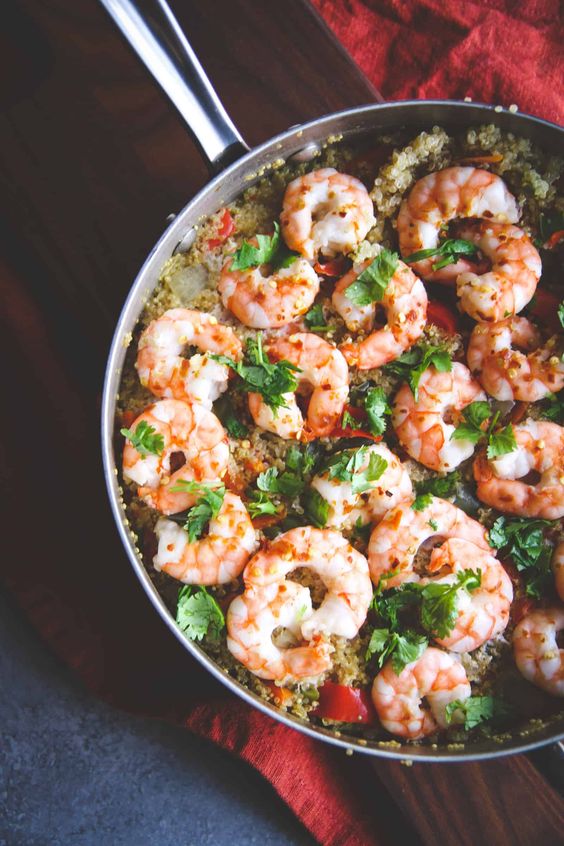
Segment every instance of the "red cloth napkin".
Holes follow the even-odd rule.
[[[450,0],[311,0],[364,72],[387,100],[422,98],[471,99],[506,107],[515,103],[521,110],[555,122],[564,122],[563,47],[564,35],[558,0],[530,0],[526,2],[511,0],[483,0],[461,3]]]
[[[66,663],[75,669],[92,691],[123,709],[176,721],[248,761],[270,780],[277,791],[323,846],[367,846],[390,843],[392,839],[369,791],[381,791],[365,758],[347,758],[343,752],[291,731],[236,699],[189,657],[154,614],[121,549],[109,511],[100,470],[98,412],[90,385],[102,382],[95,359],[72,360],[60,345],[58,332],[73,333],[73,327],[41,291],[41,270],[30,268],[29,278],[39,291],[28,295],[8,265],[0,266],[0,354],[4,363],[4,396],[11,398],[2,420],[0,470],[6,483],[6,518],[0,576],[48,643]],[[564,113],[564,102],[558,63],[561,53],[556,4],[544,0],[523,4],[499,1],[463,4],[413,0],[397,2],[314,0],[319,10],[386,98],[419,97],[471,97],[508,105],[515,101],[520,108],[557,121]],[[58,330],[49,337],[45,325]]]

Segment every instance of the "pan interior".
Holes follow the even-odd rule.
[[[104,468],[113,513],[129,559],[148,596],[165,623],[190,653],[232,690],[244,699],[267,714],[310,735],[347,748],[392,758],[437,761],[486,758],[526,750],[564,737],[564,719],[561,715],[525,727],[515,733],[492,740],[485,739],[462,748],[444,745],[434,747],[407,745],[394,740],[374,743],[318,727],[282,712],[257,696],[228,675],[195,643],[187,639],[181,632],[146,571],[126,516],[118,479],[113,444],[116,404],[128,341],[148,298],[157,284],[161,268],[174,252],[189,248],[193,228],[201,221],[239,196],[241,192],[292,156],[308,155],[312,148],[340,140],[353,141],[392,129],[424,130],[438,124],[448,131],[490,122],[516,135],[529,138],[547,151],[562,154],[564,131],[555,125],[523,115],[476,104],[416,101],[387,105],[369,106],[338,113],[289,130],[264,144],[228,168],[199,193],[175,218],[152,250],[133,284],[117,325],[108,361],[102,406],[102,433]]]

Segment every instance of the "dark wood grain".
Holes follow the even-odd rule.
[[[52,647],[83,676],[90,687],[122,707],[162,714],[183,708],[195,692],[227,696],[213,679],[193,665],[187,674],[187,656],[149,608],[120,547],[106,503],[98,452],[98,400],[106,352],[115,320],[134,275],[164,225],[167,213],[178,210],[207,179],[205,168],[181,120],[133,56],[95,0],[9,0],[4,5],[5,26],[0,39],[0,187],[2,200],[0,229],[1,355],[7,366],[3,389],[16,413],[2,416],[2,477],[7,483],[8,532],[4,540],[1,575]],[[253,144],[301,120],[376,99],[377,94],[306,2],[262,3],[257,0],[180,0],[172,5],[225,104],[246,139]],[[402,767],[394,763],[358,761],[368,790],[379,791],[374,806],[388,840],[398,813],[404,814],[395,831],[411,842],[454,844],[553,844],[562,830],[562,805],[546,781],[526,759],[516,758],[482,764]],[[41,445],[30,439],[30,430],[41,426]],[[144,649],[137,648],[142,628]]]

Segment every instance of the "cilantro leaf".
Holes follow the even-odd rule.
[[[539,405],[539,407],[544,418],[560,424],[564,424],[564,391],[563,393],[557,394],[549,393]]]
[[[328,326],[324,316],[322,305],[319,303],[313,306],[304,316],[304,321],[310,331],[320,333],[327,332],[330,327]]]
[[[426,370],[432,365],[440,372],[450,372],[452,368],[452,361],[446,348],[440,345],[436,346],[421,344],[413,347],[394,361],[384,366],[384,371],[400,376],[409,384],[415,400],[418,401],[418,388],[421,377]]]
[[[438,257],[438,261],[431,266],[434,271],[446,266],[457,262],[460,256],[475,256],[477,252],[477,248],[475,244],[469,241],[461,239],[446,239],[435,248],[432,248],[420,250],[406,257],[404,261],[409,264],[418,262],[431,257]]]
[[[224,485],[212,488],[197,482],[186,480],[179,480],[175,486],[170,489],[174,492],[180,491],[190,493],[196,493],[201,494],[193,507],[187,510],[183,527],[188,534],[190,543],[193,543],[202,536],[210,521],[217,516],[222,506],[226,490]]]
[[[436,582],[432,582],[424,586],[421,592],[422,599],[421,610],[421,623],[424,629],[434,637],[443,638],[447,636],[455,626],[458,615],[458,592],[463,589],[471,591],[479,587],[481,583],[481,574],[480,570],[475,571],[468,569],[457,574],[457,578],[452,584]]]
[[[388,462],[376,453],[370,452],[368,447],[362,446],[356,449],[350,449],[335,453],[327,459],[321,470],[328,473],[329,480],[335,478],[341,481],[352,482],[352,493],[361,493],[369,489],[373,481],[377,481],[388,466]],[[363,469],[367,457],[368,455],[368,465]]]
[[[184,633],[191,639],[200,641],[207,635],[214,640],[218,640],[225,625],[224,615],[219,605],[213,596],[204,587],[188,585],[181,588],[178,595],[176,622]]]
[[[397,254],[383,248],[373,261],[357,276],[355,280],[346,290],[346,297],[357,306],[366,306],[382,300],[387,287],[397,269],[399,258]]]
[[[305,481],[294,473],[285,471],[281,475],[276,467],[270,467],[269,469],[260,474],[257,478],[257,487],[262,491],[280,494],[286,497],[292,498],[301,493],[305,485]]]
[[[366,660],[370,659],[373,655],[377,655],[377,665],[380,669],[387,659],[391,657],[392,668],[398,676],[406,666],[419,658],[428,646],[428,641],[426,637],[408,629],[402,634],[385,629],[373,629],[366,653]]]
[[[465,422],[458,425],[452,434],[450,439],[457,440],[468,440],[474,443],[478,443],[486,434],[482,428],[482,424],[489,419],[492,413],[489,404],[485,401],[476,401],[471,403],[463,409],[462,414]]]
[[[468,730],[473,728],[482,723],[507,714],[508,710],[507,706],[503,701],[492,696],[471,696],[465,700],[455,700],[447,705],[445,711],[445,716],[447,724],[451,723],[456,713],[459,713],[464,719],[464,728]]]
[[[492,547],[504,550],[504,555],[509,555],[524,578],[526,594],[532,597],[540,598],[542,592],[547,588],[551,581],[551,568],[552,548],[546,541],[544,535],[544,529],[552,524],[546,520],[521,518],[512,519],[502,516],[495,521],[488,534],[488,540]]]
[[[513,426],[510,423],[498,432],[489,434],[488,440],[487,455],[487,459],[494,459],[508,453],[512,452],[517,448],[517,444],[514,432]]]
[[[258,333],[256,338],[247,338],[245,353],[246,361],[236,362],[227,356],[211,354],[210,358],[228,366],[236,372],[242,381],[242,386],[243,391],[259,393],[275,414],[280,407],[288,407],[283,394],[296,391],[298,381],[295,374],[301,372],[300,368],[285,360],[272,364],[262,346],[262,333]]]
[[[416,511],[422,511],[432,503],[432,497],[435,496],[445,499],[456,496],[460,482],[460,475],[458,471],[453,471],[443,477],[435,477],[427,479],[417,483],[415,487],[417,496],[411,507]]]
[[[257,247],[247,241],[243,241],[241,247],[235,251],[231,264],[231,271],[244,270],[265,264],[269,264],[276,268],[289,266],[299,255],[288,250],[281,237],[279,224],[275,222],[273,226],[274,231],[272,236],[256,234]]]
[[[386,416],[391,414],[391,410],[388,403],[387,397],[384,391],[381,387],[375,387],[369,389],[364,400],[364,407],[367,413],[369,428],[370,432],[375,435],[381,435],[385,432],[387,423]]]
[[[278,513],[279,507],[272,500],[268,493],[259,490],[252,492],[247,502],[247,508],[251,517],[253,519],[259,516]]]
[[[557,310],[557,314],[561,325],[564,329],[564,299],[559,305]]]
[[[163,435],[157,433],[154,427],[150,426],[144,419],[137,426],[134,431],[128,428],[124,428],[120,429],[120,433],[129,440],[131,444],[141,456],[146,456],[150,454],[159,455],[164,451],[164,439]]]
[[[237,417],[232,405],[226,394],[223,394],[213,405],[214,412],[231,437],[238,438],[245,438],[248,434],[248,429]]]
[[[319,492],[314,487],[310,487],[305,490],[303,497],[303,504],[305,517],[310,521],[312,525],[318,528],[323,528],[327,522],[329,514],[329,504]],[[302,523],[297,525],[304,525]]]

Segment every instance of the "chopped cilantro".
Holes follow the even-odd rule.
[[[499,410],[493,415],[488,403],[484,401],[476,401],[465,407],[462,413],[465,421],[458,425],[451,435],[451,439],[458,440],[468,440],[475,444],[484,438],[487,438],[487,459],[493,459],[513,451],[517,446],[513,428],[511,423],[495,433],[494,429],[500,416]],[[489,419],[489,426],[484,430],[483,425]]]
[[[210,520],[217,516],[222,506],[226,490],[224,485],[212,488],[197,482],[185,480],[179,480],[175,486],[170,489],[174,492],[180,491],[200,494],[194,506],[187,510],[183,528],[187,531],[190,543],[193,543],[202,536],[208,525]]]
[[[227,356],[219,355],[211,355],[210,357],[232,368],[242,380],[242,390],[259,393],[275,414],[279,408],[288,406],[283,394],[295,391],[298,381],[295,374],[302,370],[284,359],[276,363],[271,363],[262,345],[262,333],[258,333],[256,339],[248,338],[246,343],[245,356],[246,361],[236,362]]]
[[[265,264],[269,264],[276,268],[289,266],[298,256],[299,254],[290,252],[281,238],[279,224],[275,221],[273,236],[256,234],[257,247],[247,241],[243,241],[242,245],[234,254],[231,263],[231,271],[245,270]]]
[[[164,451],[164,440],[163,435],[157,433],[154,427],[150,426],[146,421],[142,420],[137,426],[135,431],[124,427],[120,431],[123,436],[129,440],[132,445],[142,457],[150,454],[159,455]]]
[[[502,516],[495,521],[488,534],[488,538],[492,547],[504,550],[504,554],[511,556],[517,568],[522,574],[527,595],[538,599],[551,582],[551,567],[552,547],[545,541],[544,530],[552,524],[546,520],[521,518],[512,519]]]
[[[304,321],[310,331],[314,332],[323,333],[328,331],[330,327],[328,326],[324,316],[322,305],[318,303],[313,306],[304,316]]]
[[[436,532],[436,530],[437,532],[439,527],[437,522],[433,519],[428,520],[428,524],[432,530]]]
[[[564,329],[564,299],[559,305],[557,310],[557,314],[561,325]]]
[[[367,413],[369,428],[370,432],[375,435],[381,435],[385,432],[387,423],[386,416],[390,416],[391,412],[385,392],[381,387],[375,387],[368,390],[364,399],[364,407]]]
[[[447,705],[445,711],[445,716],[447,724],[451,723],[457,714],[463,718],[464,728],[468,730],[473,728],[481,723],[504,715],[509,711],[504,701],[491,696],[485,696],[471,696],[467,699],[463,700],[455,700]],[[457,717],[456,722],[461,721]]]
[[[373,655],[377,655],[377,665],[380,669],[387,659],[391,658],[393,670],[398,676],[406,666],[419,658],[428,646],[428,641],[425,636],[410,630],[399,633],[385,628],[373,630],[366,652],[366,660],[370,659]]]
[[[421,377],[426,370],[432,365],[440,372],[450,372],[452,368],[452,361],[446,348],[442,346],[434,346],[426,344],[421,344],[413,347],[395,360],[384,366],[384,370],[399,376],[409,384],[415,400],[418,401],[418,388]]]
[[[190,639],[201,641],[206,635],[217,641],[225,625],[224,615],[219,605],[213,596],[204,587],[188,585],[181,588],[178,595],[176,621],[180,628]]]
[[[564,392],[557,394],[549,393],[539,405],[539,408],[544,418],[560,424],[564,424]]]
[[[355,280],[346,290],[346,297],[356,305],[362,307],[382,300],[387,287],[397,268],[399,259],[397,254],[383,248],[373,261],[357,276]]]
[[[510,423],[498,432],[490,432],[488,437],[487,456],[488,459],[493,459],[509,453],[513,451],[517,448],[517,444],[514,432],[513,426]]]
[[[468,569],[457,574],[456,580],[451,584],[435,582],[431,582],[422,588],[421,623],[424,629],[434,637],[443,638],[447,636],[455,626],[458,615],[458,592],[463,589],[471,591],[479,587],[481,583],[481,574],[480,570],[475,571]]]
[[[433,495],[445,499],[456,495],[460,482],[460,475],[458,471],[454,471],[442,477],[433,477],[416,483],[416,497],[411,507],[416,511],[422,511],[432,503]]]
[[[247,508],[252,519],[262,515],[275,514],[279,512],[279,506],[274,503],[268,493],[263,491],[258,490],[251,493],[247,502]]]
[[[362,446],[356,449],[348,449],[334,454],[327,459],[322,466],[321,470],[328,473],[329,478],[352,483],[352,493],[361,493],[371,488],[371,482],[378,480],[388,466],[388,462],[376,453],[370,452],[368,446]],[[368,465],[362,469],[368,458]]]
[[[236,438],[245,438],[248,434],[248,429],[237,417],[232,405],[226,394],[224,394],[213,404],[214,412],[220,420],[230,436]]]
[[[416,252],[406,257],[405,262],[409,264],[416,263],[425,259],[437,256],[439,260],[432,265],[433,272],[450,264],[456,263],[461,256],[475,256],[477,252],[477,248],[475,244],[469,241],[461,239],[446,239],[435,248],[424,249]]]
[[[329,504],[319,492],[314,487],[309,487],[304,491],[303,498],[304,515],[316,528],[322,528],[326,525],[329,514]]]

